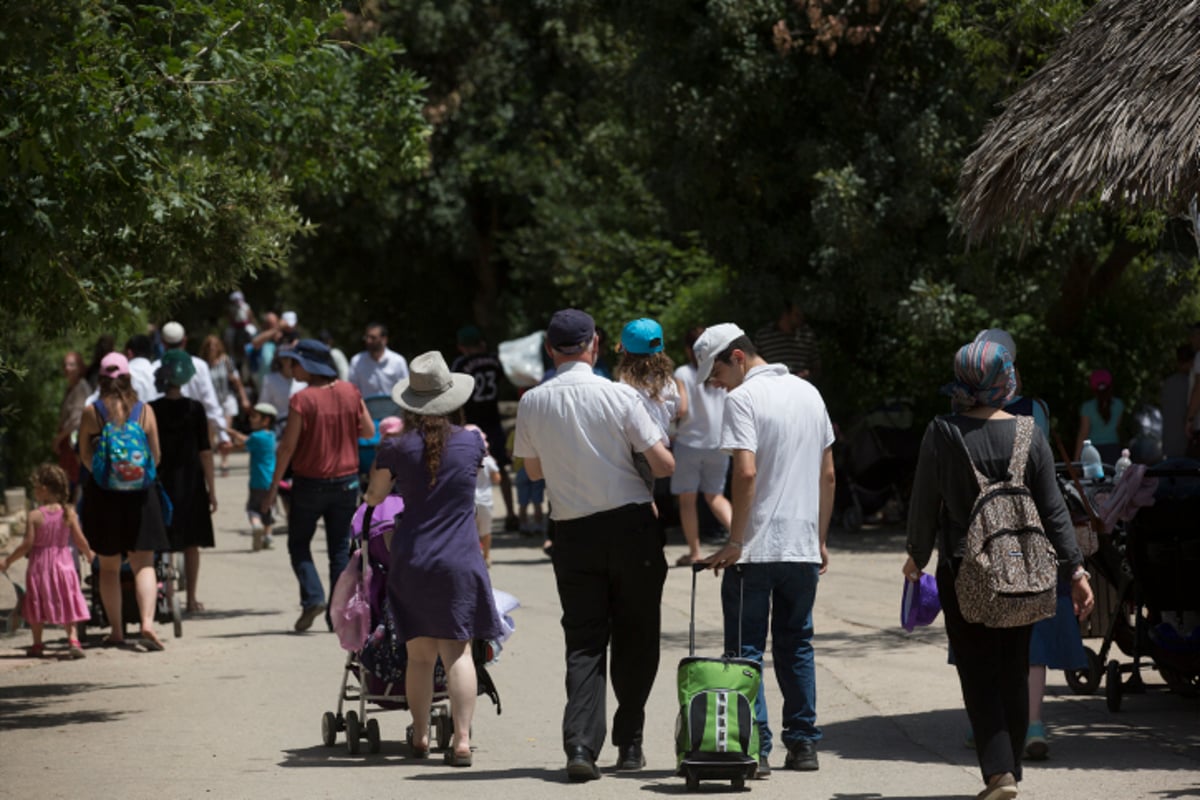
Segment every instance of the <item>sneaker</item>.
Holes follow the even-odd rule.
[[[1018,791],[1016,780],[1011,773],[1005,773],[994,783],[990,784],[981,792],[977,796],[976,800],[1010,800],[1017,797]]]
[[[771,775],[771,769],[767,755],[760,755],[757,769],[754,777],[761,780],[766,779]]]
[[[303,609],[301,614],[294,625],[294,630],[298,632],[307,631],[312,625],[316,618],[323,614],[326,608],[325,604],[318,604]]]
[[[259,551],[263,549],[263,545],[264,533],[263,529],[259,527],[252,528],[252,551]]]
[[[271,536],[263,534],[262,543],[262,549],[271,549],[273,545],[273,541]]]
[[[1029,724],[1024,746],[1025,758],[1034,761],[1047,760],[1049,748],[1044,724],[1040,721],[1034,721]]]
[[[788,746],[788,754],[785,760],[784,768],[788,770],[801,771],[814,771],[819,770],[819,762],[815,743],[807,740],[800,740]]]

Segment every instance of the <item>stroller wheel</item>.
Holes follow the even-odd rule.
[[[1067,683],[1075,694],[1088,695],[1094,694],[1099,687],[1100,679],[1104,670],[1098,655],[1090,648],[1085,648],[1088,665],[1087,669],[1077,670],[1066,670],[1064,673]]]
[[[366,725],[366,736],[368,743],[368,752],[372,754],[376,754],[380,752],[381,746],[381,740],[379,726],[376,719],[370,718]]]
[[[173,626],[173,634],[176,639],[182,637],[182,612],[178,595],[172,594],[170,598],[170,605],[171,619]]]
[[[357,755],[360,751],[360,738],[362,734],[362,730],[357,713],[354,711],[348,711],[345,718],[346,738],[348,752],[352,755]]]
[[[322,741],[325,746],[331,746],[335,745],[338,726],[335,715],[331,712],[326,711],[322,716],[321,725],[321,731]]]

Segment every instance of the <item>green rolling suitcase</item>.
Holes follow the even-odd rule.
[[[756,774],[759,756],[759,733],[754,721],[754,706],[762,679],[760,665],[752,660],[735,657],[710,658],[695,655],[695,605],[697,574],[705,565],[693,565],[689,655],[680,661],[677,676],[680,710],[676,727],[677,773],[686,778],[688,791],[698,790],[701,779],[729,780],[735,789],[744,788],[746,779]]]

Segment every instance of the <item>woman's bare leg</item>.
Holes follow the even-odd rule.
[[[727,531],[731,529],[731,519],[732,511],[730,501],[722,494],[713,494],[705,493],[705,499],[718,522],[722,525]]]
[[[136,551],[129,554],[129,562],[134,573],[136,598],[140,619],[142,636],[157,641],[154,628],[157,594],[157,578],[154,567],[154,553],[150,551]]]
[[[429,750],[429,743],[434,671],[438,653],[437,640],[429,637],[418,637],[407,641],[407,660],[405,693],[413,721],[413,748],[419,750]]]
[[[449,686],[451,713],[454,731],[451,743],[452,751],[459,755],[470,755],[470,732],[477,696],[477,677],[469,641],[460,641],[437,639],[437,651],[446,670]]]
[[[184,556],[187,599],[186,600],[186,609],[190,612],[203,611],[203,606],[197,601],[196,588],[200,566],[200,547],[185,547]]]
[[[120,582],[120,571],[123,558],[119,555],[99,555],[100,567],[99,586],[102,605],[111,628],[110,641],[119,642],[123,640],[122,592]]]
[[[678,494],[680,524],[687,544],[690,557],[694,562],[702,558],[699,537],[699,527],[697,507],[697,494],[693,492]]]

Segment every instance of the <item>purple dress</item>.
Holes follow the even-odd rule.
[[[430,488],[430,476],[424,461],[424,440],[414,431],[384,442],[377,455],[375,468],[390,470],[395,479],[395,491],[404,498],[405,511],[398,521],[391,544],[391,561],[388,587],[400,638],[405,641],[420,636],[460,641],[499,638],[503,632],[494,603],[489,576],[482,556],[474,518],[476,475],[486,453],[479,433],[454,426],[443,450],[436,484]]]

